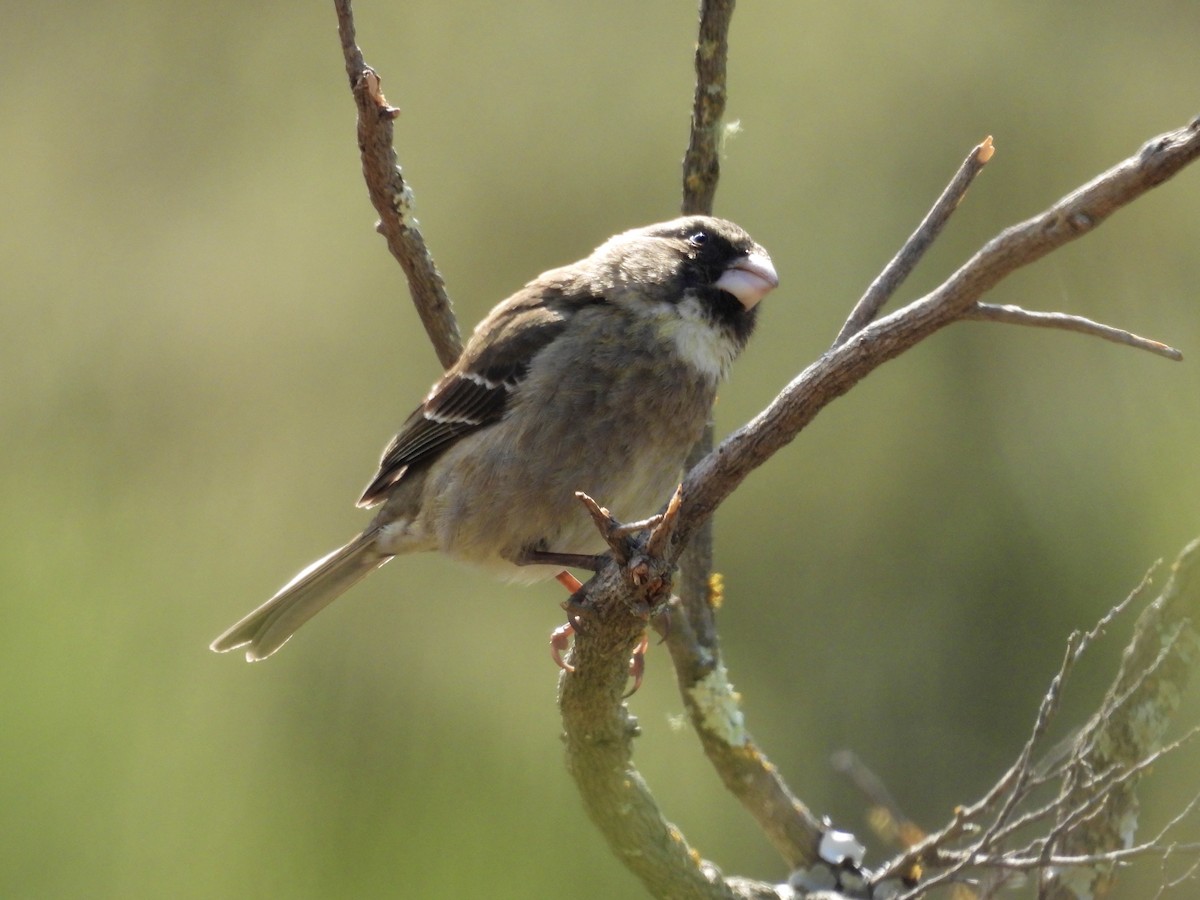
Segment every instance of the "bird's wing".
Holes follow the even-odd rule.
[[[409,416],[383,453],[379,469],[358,502],[359,507],[376,506],[412,465],[431,460],[464,436],[500,420],[535,355],[565,329],[572,313],[580,307],[603,299],[565,291],[566,279],[551,271],[496,307],[478,328],[458,361],[434,386],[423,403]]]

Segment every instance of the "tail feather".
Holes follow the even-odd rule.
[[[301,626],[363,577],[393,557],[379,552],[375,545],[376,532],[369,530],[349,543],[306,567],[264,604],[231,627],[210,645],[214,652],[225,652],[246,646],[246,659],[251,662],[265,659],[279,649]]]

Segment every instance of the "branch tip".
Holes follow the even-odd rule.
[[[1079,316],[1057,312],[1030,311],[1015,305],[998,305],[979,302],[968,308],[963,315],[964,319],[999,322],[1010,324],[1059,329],[1089,335],[1149,352],[1172,361],[1181,361],[1184,357],[1181,351],[1164,343],[1137,335],[1129,331],[1104,324]]]
[[[673,535],[681,507],[682,493],[682,484],[679,484],[674,492],[665,510],[652,529],[647,544],[647,553],[653,558],[662,558],[666,553]]]
[[[835,339],[833,347],[839,347],[872,322],[916,266],[939,235],[965,195],[968,189],[994,152],[992,137],[988,137],[968,154],[947,186],[916,229],[871,284],[856,304]]]
[[[975,149],[975,155],[977,162],[981,165],[988,163],[994,154],[995,150],[992,136],[988,135]]]

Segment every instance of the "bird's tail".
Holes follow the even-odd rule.
[[[231,627],[210,645],[214,652],[225,652],[245,646],[247,661],[262,660],[274,653],[306,622],[367,574],[393,557],[379,552],[375,543],[377,535],[374,529],[369,529],[349,543],[306,567],[268,601]]]

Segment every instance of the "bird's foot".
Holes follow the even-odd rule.
[[[582,587],[581,582],[568,572],[562,571],[555,577],[567,590],[571,591],[572,596],[562,603],[562,607],[567,614],[568,621],[551,632],[550,643],[551,657],[560,668],[568,672],[575,672],[574,666],[566,661],[564,656],[570,648],[572,639],[575,635],[586,630],[580,618],[588,611],[586,605],[574,599],[576,594]],[[648,633],[643,633],[642,638],[632,652],[629,664],[629,675],[633,680],[633,687],[624,695],[625,699],[632,695],[641,687],[645,670],[645,654],[649,646]]]

